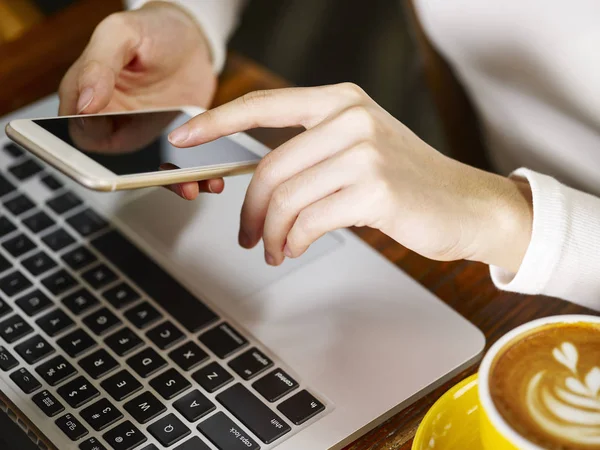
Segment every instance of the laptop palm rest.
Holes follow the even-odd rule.
[[[241,299],[249,296],[314,260],[332,251],[342,243],[341,237],[331,234],[326,235],[313,244],[304,255],[296,259],[287,259],[280,267],[269,267],[265,262],[262,241],[252,251],[241,248],[237,241],[240,208],[242,204],[248,176],[227,179],[227,186],[224,193],[219,195],[204,195],[193,202],[180,199],[162,188],[140,196],[122,206],[116,213],[117,217],[155,248],[168,253],[169,259],[184,270],[193,271],[193,280],[201,279],[200,290],[204,292],[217,292],[230,298]]]

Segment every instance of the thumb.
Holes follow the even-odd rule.
[[[121,71],[135,58],[141,39],[140,35],[125,14],[117,14],[106,19],[97,27],[90,41],[79,62],[79,71],[77,81],[77,99],[73,109],[77,114],[84,113],[96,113],[106,108],[112,99],[116,82]]]

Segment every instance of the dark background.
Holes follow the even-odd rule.
[[[444,152],[444,144],[436,115],[424,83],[420,61],[416,53],[411,31],[407,22],[402,0],[249,0],[239,26],[230,43],[230,48],[259,62],[296,85],[303,86],[319,85],[350,81],[358,84],[378,103],[436,148]],[[0,413],[0,450],[33,450],[37,448],[4,413]],[[41,10],[48,16],[78,0],[36,0]]]

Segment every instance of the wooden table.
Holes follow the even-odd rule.
[[[433,262],[408,250],[380,232],[369,229],[355,229],[358,235],[392,262],[417,280],[485,333],[488,346],[511,329],[525,322],[548,315],[593,312],[557,299],[516,295],[498,291],[491,282],[486,265],[468,262]],[[121,8],[120,0],[83,0],[70,8],[34,26],[18,40],[0,46],[0,114],[4,114],[51,93],[55,92],[62,75],[81,52],[94,27],[103,17]],[[475,371],[477,367],[472,367],[358,440],[347,448],[352,450],[381,449],[409,449],[417,426],[428,409],[443,392],[456,382]],[[214,104],[220,104],[253,90],[282,87],[288,85],[285,81],[254,63],[237,55],[230,55]],[[252,134],[273,148],[295,134],[299,130],[257,130]]]

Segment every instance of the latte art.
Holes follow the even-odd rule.
[[[491,397],[499,413],[512,428],[527,439],[544,448],[561,450],[600,449],[600,325],[572,323],[568,324],[555,324],[539,328],[512,341],[498,354],[491,367],[489,384]]]
[[[577,366],[579,355],[577,348],[569,342],[565,342],[553,350],[553,355],[557,362],[565,366],[568,371],[562,380],[558,377],[543,377],[547,372],[543,370],[535,374],[528,384],[526,402],[529,413],[535,422],[548,433],[554,435],[559,439],[583,445],[600,447],[600,368],[595,366],[584,376],[578,372]]]

